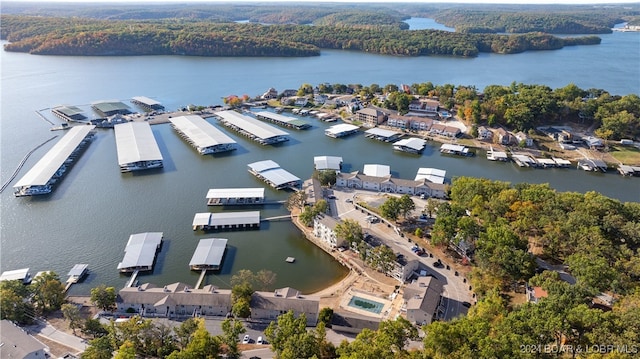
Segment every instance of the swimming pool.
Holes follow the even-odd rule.
[[[359,309],[368,311],[376,314],[380,314],[385,304],[374,301],[356,296],[352,296],[348,304],[348,306]]]

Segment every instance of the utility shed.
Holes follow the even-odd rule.
[[[191,270],[219,270],[228,240],[223,238],[208,238],[206,239],[201,239],[193,255],[189,264]]]

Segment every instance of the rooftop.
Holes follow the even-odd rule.
[[[218,189],[209,189],[206,197],[207,199],[222,198],[264,198],[264,188],[220,188]]]
[[[280,136],[288,136],[288,133],[263,122],[257,120],[253,118],[243,115],[231,110],[217,112],[216,114],[222,121],[239,128],[259,138],[264,139]]]
[[[315,156],[314,159],[315,170],[334,170],[339,171],[343,162],[343,158],[335,156]]]
[[[190,261],[189,265],[193,267],[196,266],[219,267],[221,263],[228,240],[223,238],[209,238],[205,239],[201,239]]]
[[[142,161],[162,161],[163,158],[150,126],[148,122],[129,122],[125,123],[114,125],[114,130],[117,148],[118,162],[120,166]]]
[[[365,164],[364,166],[363,173],[368,176],[379,177],[385,177],[390,176],[390,166],[386,165],[374,164]]]
[[[234,144],[237,142],[211,124],[201,117],[197,115],[188,115],[171,118],[170,120],[173,126],[189,138],[197,148],[204,148],[224,144]]]
[[[121,269],[141,267],[152,267],[156,252],[160,245],[163,237],[163,232],[146,232],[130,235],[125,251],[125,255],[122,261],[118,264],[117,268]]]

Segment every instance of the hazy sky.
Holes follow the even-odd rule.
[[[223,2],[227,3],[248,2],[258,2],[266,4],[272,4],[275,2],[290,2],[303,3],[326,2],[346,2],[361,3],[384,2],[389,3],[394,2],[417,3],[466,3],[485,4],[489,3],[512,4],[599,4],[632,3],[638,3],[638,0],[456,0],[452,1],[440,0],[276,0],[272,1],[258,0],[222,0],[218,1],[206,0],[110,0],[20,0],[20,2],[71,2],[94,3],[108,3],[125,2],[130,4],[135,3],[189,3],[196,2],[200,3],[211,2]]]

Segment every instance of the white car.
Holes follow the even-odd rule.
[[[250,336],[248,335],[246,335],[243,337],[242,344],[249,344],[251,339],[250,340]]]
[[[257,339],[256,343],[260,345],[264,344],[263,337],[261,336],[260,335]]]

